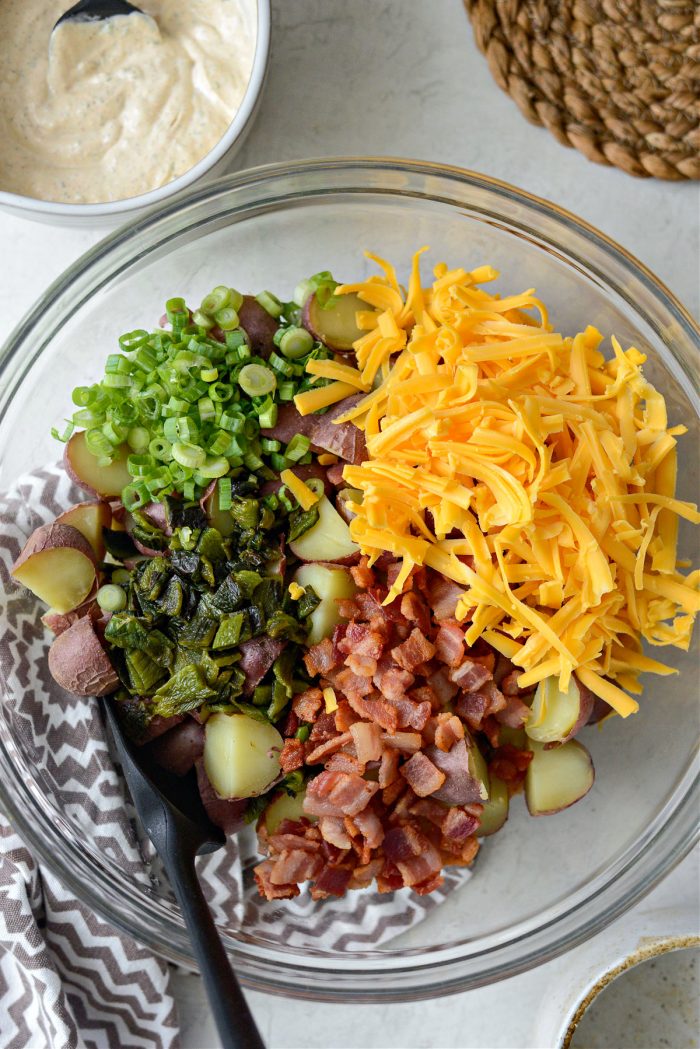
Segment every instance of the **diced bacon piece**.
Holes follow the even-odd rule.
[[[288,773],[296,770],[302,767],[304,763],[304,745],[301,740],[293,739],[285,739],[280,755],[280,765],[283,772]]]
[[[391,828],[385,835],[383,845],[385,857],[398,868],[406,887],[420,884],[439,872],[442,866],[440,854],[430,841],[412,824]]]
[[[428,702],[415,703],[412,699],[406,698],[401,699],[388,700],[397,711],[398,717],[398,727],[402,729],[411,728],[419,732],[423,730],[432,712],[432,705]]]
[[[364,809],[379,788],[378,783],[367,781],[357,775],[339,772],[330,772],[324,771],[308,782],[304,802],[304,811],[306,815],[325,816],[353,816]]]
[[[286,738],[294,736],[299,727],[300,720],[296,713],[292,710],[289,710],[282,727],[280,729],[282,736]]]
[[[359,610],[359,618],[369,621],[374,617],[385,615],[381,605],[370,593],[366,592],[360,591],[353,598]]]
[[[377,669],[377,659],[358,651],[350,653],[345,660],[346,665],[355,675],[372,679]]]
[[[457,698],[454,708],[457,715],[466,721],[470,728],[477,730],[481,727],[482,721],[485,715],[489,705],[487,697],[480,690],[479,692],[465,693]]]
[[[391,654],[395,662],[406,671],[411,672],[434,656],[436,650],[434,646],[416,626],[404,642],[392,649]]]
[[[358,889],[368,887],[380,873],[384,864],[384,859],[372,859],[368,864],[356,867],[351,876],[348,886],[351,889]]]
[[[479,824],[479,819],[465,812],[464,809],[457,807],[451,807],[447,812],[441,827],[442,833],[444,837],[457,842],[461,842],[477,831]]]
[[[387,699],[397,699],[402,698],[415,682],[414,676],[406,670],[392,666],[385,667],[380,664],[373,679],[376,686]]]
[[[291,898],[298,896],[300,891],[297,884],[278,885],[272,882],[271,875],[276,863],[268,859],[259,864],[254,868],[253,872],[260,896],[269,900]]]
[[[512,788],[520,784],[524,779],[527,768],[533,756],[532,751],[523,751],[509,744],[505,744],[494,751],[488,766],[490,775],[502,780]]]
[[[407,781],[416,795],[420,797],[427,797],[439,789],[445,781],[445,774],[438,769],[423,753],[417,752],[401,767],[401,773]]]
[[[316,877],[314,885],[311,889],[311,897],[316,900],[325,898],[331,895],[340,897],[344,895],[348,887],[352,874],[351,868],[327,864]]]
[[[396,709],[383,697],[376,695],[368,697],[349,695],[348,701],[353,710],[363,719],[375,722],[384,730],[390,732],[395,732],[398,726],[398,715]]]
[[[464,728],[458,717],[451,715],[447,715],[443,714],[438,716],[434,739],[435,744],[442,752],[448,752],[456,741],[464,738]]]
[[[360,653],[377,659],[381,656],[385,640],[385,632],[376,629],[370,624],[352,622],[347,625],[343,639],[339,644],[339,648],[346,654]]]
[[[428,797],[419,799],[412,804],[410,810],[411,814],[427,820],[440,829],[448,811],[444,804]]]
[[[506,696],[506,706],[495,714],[496,719],[499,723],[507,726],[511,728],[521,728],[527,721],[530,714],[530,707],[526,704],[516,695]]]
[[[430,612],[425,603],[415,591],[409,591],[402,596],[400,606],[401,613],[408,621],[416,624],[423,634],[427,634],[430,630],[431,624]]]
[[[382,754],[381,731],[379,724],[373,722],[359,721],[350,726],[350,733],[354,742],[358,760],[365,764],[371,761],[380,761]]]
[[[384,835],[384,830],[381,821],[374,811],[369,808],[367,808],[352,818],[352,822],[364,839],[367,846],[371,849],[377,848],[381,845]]]
[[[335,718],[333,714],[324,712],[319,715],[313,725],[308,739],[309,749],[313,749],[316,746],[328,740],[336,737],[337,733],[335,725]]]
[[[522,669],[514,669],[502,677],[499,687],[506,697],[513,696],[517,696],[521,698],[532,695],[533,691],[535,690],[535,686],[523,689],[518,686],[518,678],[522,673]]]
[[[483,666],[466,658],[459,666],[452,668],[449,672],[449,677],[451,681],[459,686],[463,691],[472,692],[477,690],[487,681],[491,678],[490,672]]]
[[[280,853],[284,851],[292,851],[300,849],[303,851],[318,852],[319,848],[319,842],[313,838],[307,838],[303,832],[305,827],[297,821],[285,821],[285,823],[290,824],[302,831],[302,833],[295,833],[285,828],[284,832],[279,831],[268,838],[268,845],[271,853]]]
[[[351,848],[351,841],[345,827],[343,818],[337,817],[326,816],[321,818],[319,824],[319,828],[324,839],[341,850],[347,850]]]
[[[429,676],[428,680],[439,700],[441,705],[443,706],[450,702],[459,690],[459,686],[449,680],[447,668],[441,668]]]
[[[382,754],[378,776],[378,784],[381,789],[387,788],[397,780],[399,776],[399,754],[397,750],[392,748],[387,748]]]
[[[322,763],[328,757],[353,740],[350,732],[336,736],[320,744],[307,753],[306,758],[306,763],[310,765]]]
[[[386,733],[382,736],[382,740],[385,746],[407,753],[415,754],[421,749],[422,741],[420,733],[414,732],[395,732],[393,733]]]
[[[296,849],[289,851],[283,851],[275,861],[270,874],[270,882],[274,885],[286,885],[298,883],[313,879],[320,870],[323,862],[320,856],[301,849]]]
[[[345,483],[343,477],[343,471],[345,466],[345,462],[339,462],[326,467],[326,476],[330,484],[337,487]]]
[[[491,747],[495,749],[499,747],[500,743],[500,733],[501,727],[494,716],[489,715],[483,719],[480,731],[485,735]]]
[[[353,756],[342,751],[334,753],[326,762],[324,767],[328,771],[337,771],[357,774],[362,775],[365,770],[365,765]]]
[[[362,589],[368,589],[375,584],[374,574],[372,570],[368,565],[368,559],[364,555],[360,560],[359,564],[350,568],[350,573],[356,585]]]
[[[427,591],[429,603],[437,621],[454,618],[457,604],[460,598],[465,594],[465,590],[452,581],[444,577],[438,573],[432,572],[429,576]]]
[[[346,667],[331,676],[333,685],[347,695],[348,699],[353,695],[362,696],[369,695],[373,690],[372,678],[355,674],[350,668]]]
[[[337,731],[342,732],[348,731],[351,725],[357,720],[357,716],[350,706],[347,700],[343,699],[339,699],[338,703],[338,707],[334,714],[336,727]]]
[[[453,851],[443,853],[443,864],[446,866],[469,866],[473,861],[480,847],[479,839],[474,836],[470,836],[460,845],[456,842]],[[445,842],[445,846],[449,845],[449,838]]]
[[[467,657],[474,662],[482,665],[493,675],[496,661],[494,651],[486,648],[485,643],[477,643],[476,647],[467,650]]]
[[[441,662],[450,667],[457,667],[463,661],[465,649],[464,629],[456,622],[449,620],[442,623],[436,636],[435,643],[436,656]]]
[[[330,671],[334,669],[337,664],[336,657],[333,648],[333,644],[330,638],[324,638],[321,642],[309,648],[304,657],[304,662],[308,673],[312,676],[316,675],[327,676]]]
[[[407,790],[411,790],[406,785],[405,780],[399,775],[394,782],[382,791],[382,802],[387,808],[391,808],[397,801],[397,799]]]
[[[347,599],[339,599],[336,601],[339,613],[344,619],[353,620],[359,616],[360,610],[352,597]]]
[[[436,873],[421,883],[412,886],[414,892],[420,895],[426,895],[434,891],[442,886],[444,882],[444,878],[441,873]]]
[[[292,710],[301,721],[310,722],[314,721],[323,704],[323,698],[322,691],[318,688],[310,688],[295,696],[292,701]]]

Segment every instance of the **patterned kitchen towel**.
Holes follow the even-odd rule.
[[[177,907],[158,858],[136,820],[101,715],[101,701],[69,695],[57,686],[46,669],[50,634],[42,624],[40,603],[11,580],[10,568],[31,532],[83,498],[60,466],[49,466],[18,479],[12,491],[0,497],[0,693],[10,700],[0,704],[0,742],[22,781],[29,785],[37,812],[80,842],[107,877],[147,914],[156,903],[179,921]],[[40,863],[3,824],[0,841],[0,1049],[80,1049],[95,1046],[124,1049],[173,1046],[177,1027],[172,1001],[167,993],[167,967],[66,892],[52,872],[53,858],[37,841]],[[252,878],[256,840],[250,828],[217,852],[198,859],[199,878],[219,926],[235,938],[241,931],[272,948],[288,950],[372,951],[416,925],[470,875],[467,870],[451,868],[440,891],[422,897],[405,890],[384,896],[367,889],[316,904],[304,891],[295,901],[261,901]]]

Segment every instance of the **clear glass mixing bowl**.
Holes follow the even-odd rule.
[[[502,272],[502,289],[536,288],[551,307],[554,325],[571,333],[590,323],[649,354],[647,373],[667,397],[670,420],[688,425],[680,474],[680,495],[696,499],[698,460],[698,328],[678,302],[648,271],[608,239],[562,210],[501,183],[457,169],[389,160],[349,159],[265,167],[227,178],[173,201],[101,242],[50,288],[16,330],[2,352],[0,390],[0,491],[8,489],[17,475],[58,458],[48,427],[65,415],[74,383],[97,378],[105,355],[122,331],[151,324],[168,296],[184,294],[194,301],[221,280],[246,290],[264,287],[289,295],[300,278],[324,268],[351,280],[371,270],[362,249],[380,252],[405,273],[413,250],[430,244],[430,259],[471,266],[489,262]],[[275,942],[267,933],[274,904],[221,916],[222,929],[246,984],[257,989],[324,1000],[400,1000],[452,992],[509,976],[548,959],[597,932],[647,891],[690,850],[696,831],[698,784],[693,754],[697,735],[698,651],[671,655],[680,675],[649,681],[638,716],[586,732],[597,770],[596,786],[582,803],[556,816],[532,820],[518,798],[504,831],[485,841],[471,878],[430,911],[421,923],[374,951],[357,944],[328,951],[319,946],[317,934],[324,903],[310,907],[292,945]],[[0,801],[29,846],[84,902],[167,958],[191,965],[191,953],[179,912],[154,866],[140,879],[106,855],[96,834],[87,834],[73,803],[70,784],[56,777],[51,760],[38,762],[31,738],[12,715],[23,700],[17,687],[0,705]]]

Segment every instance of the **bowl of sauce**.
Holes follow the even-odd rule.
[[[251,126],[263,86],[269,56],[270,0],[138,0],[141,12],[94,21],[67,20],[54,30],[55,23],[72,4],[67,0],[3,0],[0,10],[0,205],[26,217],[47,221],[74,222],[119,219],[139,209],[156,204],[199,181],[220,172]]]

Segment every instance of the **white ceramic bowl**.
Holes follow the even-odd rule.
[[[100,227],[113,227],[147,208],[162,204],[184,190],[222,174],[228,162],[242,144],[256,116],[265,83],[270,54],[270,0],[257,0],[257,25],[255,53],[249,82],[241,104],[225,133],[213,148],[196,164],[180,176],[165,185],[139,195],[110,202],[82,204],[54,202],[0,190],[0,207],[18,216],[53,225]]]

